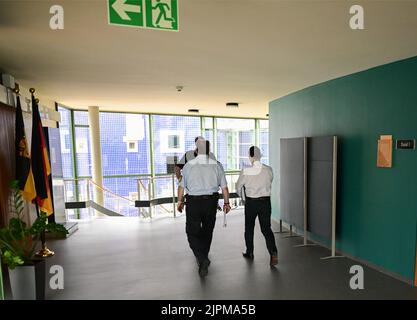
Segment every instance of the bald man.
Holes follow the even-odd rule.
[[[251,167],[243,169],[236,184],[236,189],[239,195],[245,199],[245,232],[246,252],[243,253],[243,257],[252,260],[254,259],[254,247],[253,243],[255,220],[258,217],[262,233],[265,239],[267,248],[270,255],[270,265],[274,266],[278,264],[278,258],[274,235],[271,229],[271,204],[270,199],[273,176],[272,168],[260,162],[262,156],[259,148],[255,146],[251,146],[249,150],[249,159],[251,163]]]

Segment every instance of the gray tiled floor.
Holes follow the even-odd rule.
[[[281,235],[276,235],[279,251],[280,262],[277,268],[269,268],[269,258],[258,225],[256,226],[255,247],[255,262],[249,263],[240,256],[243,246],[243,215],[237,211],[229,215],[227,228],[222,227],[222,216],[218,216],[211,253],[212,264],[209,269],[209,274],[204,281],[199,278],[194,258],[188,246],[184,229],[185,218],[167,219],[143,223],[131,218],[96,219],[92,222],[80,224],[80,229],[68,239],[50,241],[49,246],[56,251],[56,256],[48,260],[48,264],[61,264],[65,271],[65,289],[60,291],[47,290],[47,299],[417,299],[417,289],[383,274],[365,267],[365,290],[354,291],[349,288],[349,266],[357,263],[347,258],[323,261],[318,258],[328,255],[328,250],[320,247],[294,248],[293,245],[301,243],[300,238],[283,239]]]

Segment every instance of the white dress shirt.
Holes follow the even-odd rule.
[[[251,167],[246,168],[242,169],[238,180],[236,184],[236,190],[240,197],[244,197],[243,190],[243,186],[245,189],[245,196],[252,198],[266,197],[271,195],[271,186],[273,178],[273,171],[271,167],[263,164],[259,161],[254,161]]]
[[[184,188],[189,195],[210,195],[219,191],[219,187],[223,189],[223,188],[227,187],[227,184],[223,168],[219,162],[210,158],[206,155],[198,155],[197,157],[187,162],[182,170],[182,179],[180,182],[180,186]]]

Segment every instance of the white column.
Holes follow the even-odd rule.
[[[101,191],[100,187],[103,187],[102,162],[101,155],[100,130],[99,113],[99,106],[89,106],[88,109],[89,121],[90,143],[91,148],[92,168],[91,167],[92,175],[92,179],[99,187],[93,186],[94,193],[94,201],[101,205],[104,205],[102,189]]]

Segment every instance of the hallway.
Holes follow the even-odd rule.
[[[242,212],[235,210],[228,216],[228,225],[224,229],[222,215],[218,215],[210,258],[212,263],[209,269],[209,274],[204,281],[200,280],[194,258],[188,246],[184,230],[185,217],[162,219],[151,222],[140,222],[133,218],[109,218],[97,219],[91,222],[80,223],[80,229],[72,236],[66,240],[49,241],[49,247],[55,251],[56,255],[48,260],[48,264],[61,264],[65,269],[65,289],[60,291],[47,290],[47,299],[417,299],[417,290],[406,284],[367,267],[364,267],[365,290],[351,290],[349,286],[350,275],[349,268],[357,263],[347,258],[323,261],[318,258],[328,255],[329,251],[321,247],[296,248],[292,246],[301,243],[301,238],[282,238],[286,235],[276,234],[280,261],[276,269],[268,267],[269,258],[257,223],[255,235],[255,259],[252,264],[242,259],[244,221]]]

